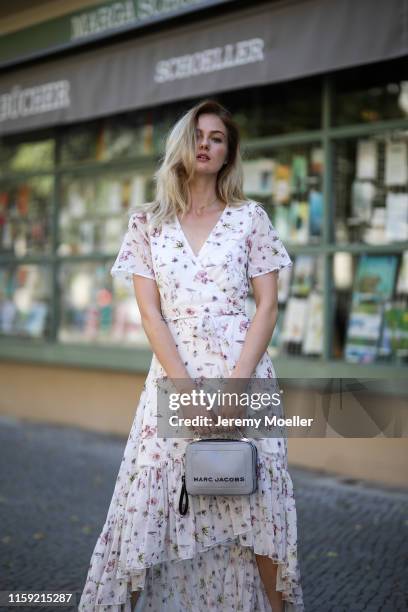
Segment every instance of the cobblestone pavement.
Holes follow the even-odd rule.
[[[81,592],[94,546],[104,522],[125,445],[127,439],[69,428],[24,422],[0,416],[0,590],[48,590]],[[291,467],[297,503],[300,560],[306,612],[400,612],[408,610],[406,569],[407,563],[408,491],[382,488],[358,482],[350,483],[340,479]],[[17,610],[55,612],[49,607],[18,607]],[[55,607],[55,611],[73,609]]]

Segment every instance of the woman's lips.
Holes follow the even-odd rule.
[[[197,160],[202,161],[210,161],[210,158],[208,156],[204,155],[198,155],[197,158]]]

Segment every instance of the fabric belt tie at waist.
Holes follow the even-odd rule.
[[[235,363],[228,363],[231,352],[231,343],[226,332],[230,324],[222,318],[226,316],[241,315],[247,316],[245,310],[231,308],[212,312],[196,311],[192,308],[193,312],[180,314],[176,313],[169,313],[169,316],[164,316],[165,321],[176,321],[182,319],[197,319],[192,333],[193,337],[198,337],[206,342],[206,351],[213,352],[222,355],[230,369],[234,368]]]
[[[217,304],[212,307],[207,305],[205,308],[200,308],[192,306],[170,309],[166,311],[166,309],[162,309],[163,318],[167,321],[173,321],[181,319],[203,317],[208,316],[219,317],[233,315],[246,315],[245,309],[228,305],[229,306],[224,306]]]

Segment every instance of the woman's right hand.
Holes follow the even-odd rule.
[[[183,418],[190,419],[197,417],[202,417],[201,421],[202,425],[190,425],[188,428],[199,435],[207,435],[225,433],[231,433],[231,431],[235,431],[235,428],[228,425],[223,426],[217,425],[218,419],[218,414],[208,407],[208,404],[202,404],[196,405],[193,401],[193,396],[191,396],[191,400],[189,403],[183,402],[180,408],[182,413]],[[188,380],[181,380],[173,381],[178,393],[190,395],[193,391],[199,392],[199,387],[193,379]],[[222,409],[219,414],[224,417]]]
[[[183,417],[190,419],[199,418],[201,424],[197,425],[190,425],[189,428],[200,436],[213,434],[216,430],[215,424],[217,421],[217,415],[206,405],[195,405],[192,401],[187,405],[182,406]]]

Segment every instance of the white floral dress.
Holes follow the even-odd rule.
[[[277,589],[282,591],[288,612],[304,611],[297,552],[297,521],[292,482],[287,466],[287,447],[285,438],[258,439],[258,490],[250,496],[190,496],[188,514],[179,515],[178,505],[184,471],[184,452],[188,439],[157,438],[156,397],[156,380],[167,375],[154,354],[125,449],[105,523],[95,546],[79,607],[80,612],[122,612],[131,612],[130,590],[143,590],[136,609],[157,612],[272,612],[257,568],[255,554],[266,555],[278,564]],[[244,204],[227,206],[197,255],[193,253],[177,218],[148,233],[146,213],[136,212],[130,216],[128,229],[110,274],[119,276],[132,288],[132,273],[155,279],[161,296],[161,309],[190,376],[208,378],[227,377],[238,360],[250,322],[245,310],[250,278],[293,265],[263,207],[252,200]],[[261,378],[276,378],[272,362],[266,352],[252,375]]]

